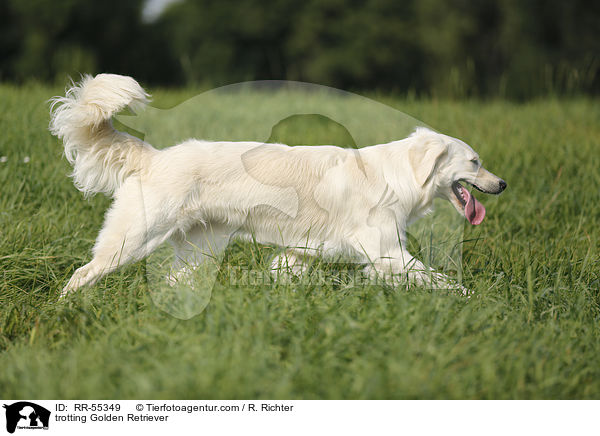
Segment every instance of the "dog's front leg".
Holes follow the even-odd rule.
[[[407,240],[403,224],[398,222],[392,214],[379,213],[378,215],[373,214],[367,225],[363,226],[356,231],[351,242],[357,252],[365,257],[368,264],[366,272],[372,280],[394,286],[404,286],[412,284],[431,289],[458,289],[465,295],[469,294],[468,290],[444,274],[436,272],[412,256],[406,248]]]
[[[414,285],[430,289],[458,289],[465,295],[470,294],[467,289],[444,274],[438,272],[426,266],[420,261],[411,255],[402,245],[398,238],[393,242],[386,244],[391,239],[382,239],[380,245],[373,242],[377,240],[373,237],[370,243],[360,244],[368,260],[367,274],[378,283],[384,283],[395,287],[399,286]]]
[[[427,289],[438,290],[458,290],[464,295],[469,295],[470,291],[460,284],[445,274],[437,272],[433,269],[424,265],[424,264],[416,259],[411,257],[410,261],[404,267],[404,274],[407,278],[407,282]],[[410,255],[405,251],[405,258]]]
[[[417,259],[412,256],[405,250],[397,250],[399,251],[386,253],[376,262],[372,263],[373,277],[375,274],[378,280],[394,286],[399,286],[414,285],[429,289],[459,289],[467,294],[467,290],[446,275],[438,272],[426,266]]]

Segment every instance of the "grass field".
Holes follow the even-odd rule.
[[[465,228],[463,250],[464,284],[476,293],[471,299],[416,288],[404,291],[374,286],[301,286],[279,285],[229,287],[218,283],[206,311],[188,320],[176,319],[157,308],[150,297],[145,262],[131,265],[57,304],[57,295],[74,269],[89,261],[91,248],[110,200],[99,195],[86,201],[72,185],[60,143],[47,132],[48,108],[45,100],[62,90],[31,86],[24,89],[0,85],[0,156],[7,156],[0,168],[0,393],[5,398],[295,398],[299,399],[406,398],[528,399],[533,398],[600,398],[600,106],[593,100],[543,100],[520,105],[503,102],[475,102],[409,101],[379,96],[379,100],[409,114],[440,131],[466,140],[479,152],[487,168],[507,180],[509,187],[501,197],[478,196],[489,212],[482,226]],[[326,141],[344,143],[346,133],[314,118],[315,125],[277,129],[276,139],[294,143]],[[269,247],[239,243],[230,250],[229,260],[240,265],[260,264]],[[155,94],[156,107],[170,107],[193,94],[162,91]],[[369,119],[361,128],[374,138],[387,127]],[[255,135],[241,122],[223,134],[242,137]]]

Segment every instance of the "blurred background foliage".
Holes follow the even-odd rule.
[[[112,72],[131,75],[148,85],[177,86],[215,86],[247,80],[268,79],[300,80],[354,90],[377,90],[409,95],[447,98],[494,97],[521,100],[550,95],[569,96],[585,94],[597,96],[600,90],[600,50],[598,34],[600,27],[600,2],[580,0],[509,0],[493,1],[471,0],[278,0],[267,2],[256,0],[223,1],[209,0],[151,0],[160,12],[150,17],[146,14],[149,4],[143,0],[0,0],[0,80],[21,83],[35,81],[64,83],[68,75],[78,78],[78,73]]]

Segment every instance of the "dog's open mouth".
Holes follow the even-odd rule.
[[[452,189],[459,203],[462,207],[464,215],[469,222],[473,225],[480,225],[484,218],[486,213],[485,207],[463,186],[456,180],[452,185]]]

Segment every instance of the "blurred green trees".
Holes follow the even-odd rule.
[[[81,0],[0,0],[0,80],[23,81],[33,79],[64,82],[66,76],[84,72],[108,71],[132,75],[146,83],[168,85],[197,84],[219,85],[244,80],[267,79],[288,79],[314,82],[349,89],[375,89],[445,97],[494,96],[522,99],[545,95],[599,94],[600,89],[600,2],[579,0],[507,0],[495,1],[467,0],[308,0],[301,2],[278,0],[267,2],[256,0],[221,1],[211,0],[186,0],[173,3],[153,22],[142,21],[143,0],[104,0],[100,2]]]

